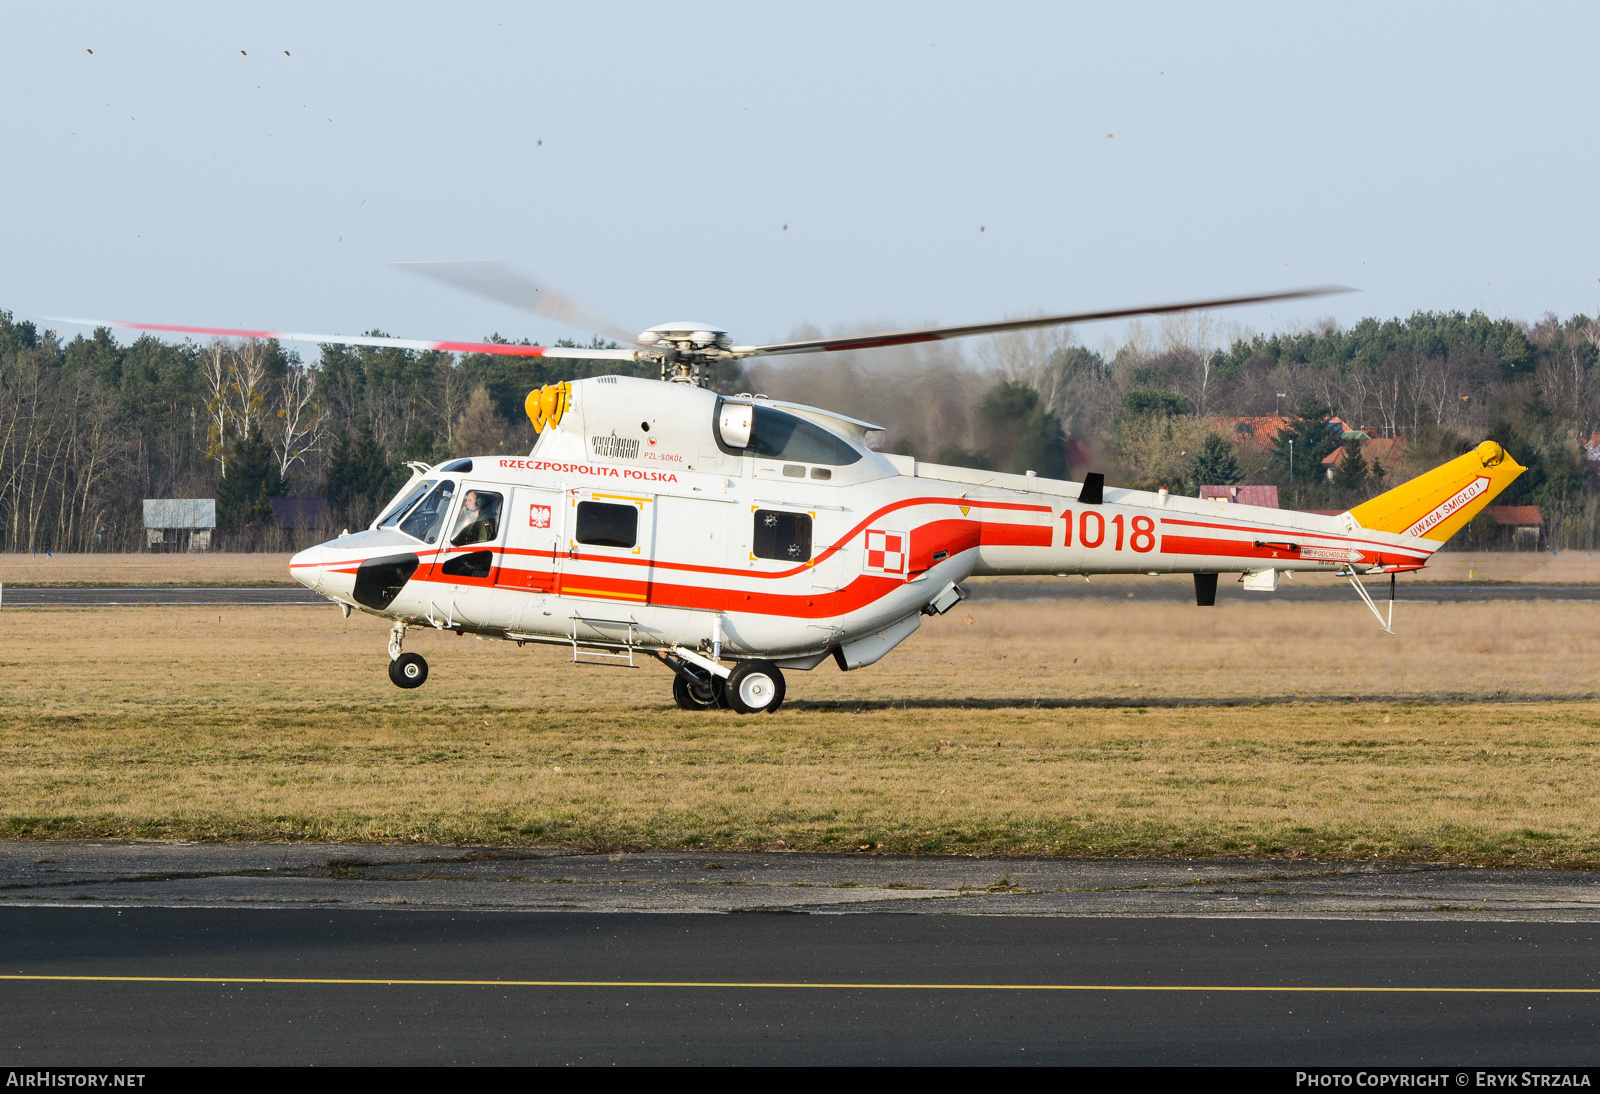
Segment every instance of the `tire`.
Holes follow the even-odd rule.
[[[428,678],[429,671],[426,659],[415,653],[403,653],[400,657],[391,661],[389,667],[389,677],[395,685],[404,689],[413,689],[421,686]]]
[[[702,711],[715,708],[719,706],[714,688],[693,683],[685,676],[676,674],[672,688],[673,696],[679,708],[688,711]]]
[[[781,670],[770,661],[758,659],[742,662],[733,669],[727,680],[726,691],[729,706],[740,714],[771,713],[781,707],[785,694],[785,683]]]

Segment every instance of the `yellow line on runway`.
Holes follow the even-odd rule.
[[[77,975],[0,975],[0,981],[219,984],[481,987],[744,989],[911,990],[1050,991],[1067,992],[1217,992],[1376,993],[1445,994],[1600,994],[1600,988],[1341,986],[1061,984],[809,982],[535,980],[297,978],[272,977],[221,977]]]

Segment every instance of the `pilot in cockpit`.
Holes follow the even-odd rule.
[[[466,493],[456,523],[456,529],[451,539],[451,544],[457,546],[490,541],[497,536],[500,499],[498,494],[469,489]]]

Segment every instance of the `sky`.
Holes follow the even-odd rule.
[[[6,1],[0,63],[7,154],[0,175],[0,308],[21,315],[55,315],[435,339],[560,338],[575,331],[387,268],[389,260],[502,259],[632,330],[680,319],[726,328],[740,344],[781,341],[809,328],[831,333],[1075,311],[1334,283],[1361,290],[1348,296],[1239,310],[1225,318],[1262,331],[1456,308],[1527,320],[1600,308],[1600,67],[1592,59],[1600,18],[1597,5],[1351,4],[399,4],[40,4]],[[1075,333],[1092,346],[1118,329],[1096,324]]]

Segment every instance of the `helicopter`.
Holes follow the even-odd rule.
[[[754,357],[869,349],[1082,322],[1286,300],[1349,290],[1325,287],[1152,306],[751,346],[734,345],[724,329],[700,322],[666,323],[627,338],[633,348],[560,348],[128,323],[102,324],[147,331],[659,364],[659,379],[604,374],[535,388],[524,403],[539,438],[527,456],[473,456],[411,467],[413,475],[368,527],[301,551],[289,563],[293,579],[341,606],[391,620],[388,676],[401,689],[422,686],[430,667],[403,643],[410,627],[568,647],[573,663],[635,666],[648,657],[672,671],[672,696],[680,709],[772,713],[786,700],[786,671],[810,671],[831,658],[843,672],[869,667],[966,597],[965,580],[1002,575],[1192,574],[1196,605],[1215,606],[1220,574],[1237,575],[1244,591],[1274,591],[1283,573],[1330,572],[1346,577],[1384,630],[1392,634],[1394,575],[1415,570],[1525,470],[1493,440],[1348,511],[1329,516],[1108,486],[1097,471],[1076,482],[931,463],[872,448],[868,439],[883,428],[837,412],[751,393],[724,395],[706,386],[714,365]],[[426,263],[414,272],[607,334],[617,329],[492,263]],[[1381,613],[1361,577],[1390,576],[1389,615]]]

